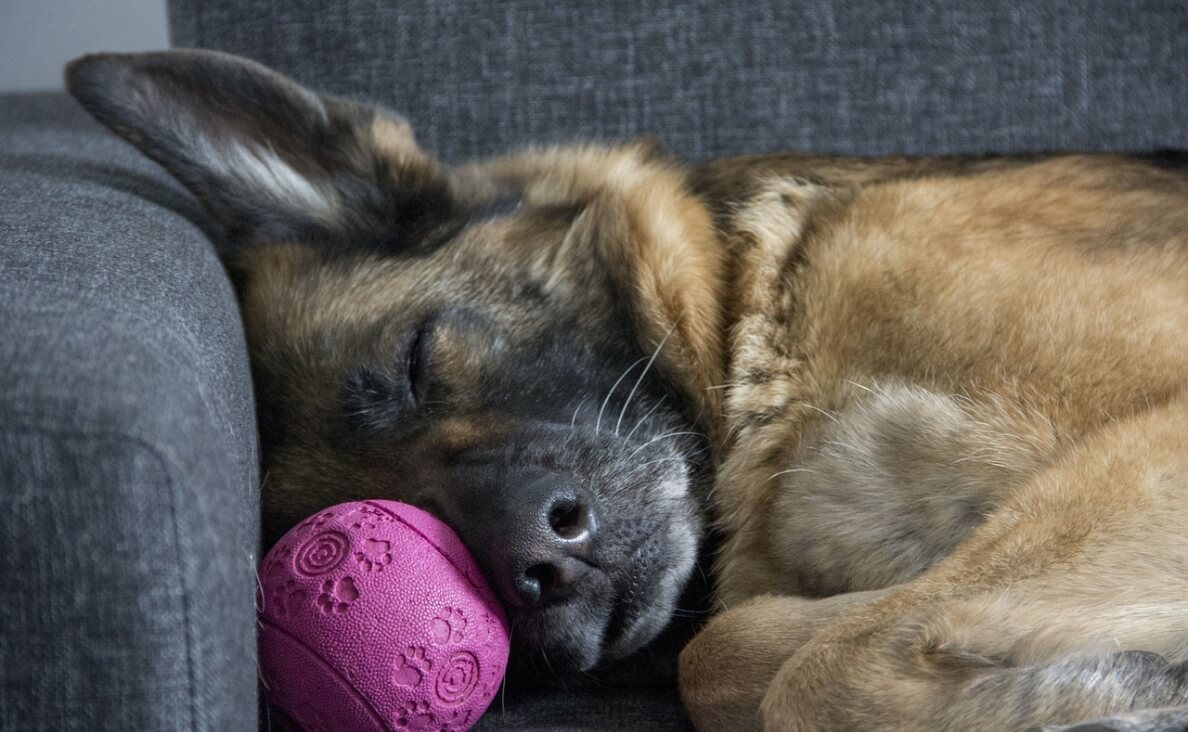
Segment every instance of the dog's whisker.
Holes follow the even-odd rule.
[[[672,461],[681,462],[685,462],[685,457],[667,457],[645,462],[640,464],[639,467],[645,467],[649,465],[654,464]]]
[[[541,649],[541,656],[552,677],[558,681],[562,685],[563,690],[568,691],[567,687],[565,684],[564,679],[557,674],[552,666],[546,650]]]
[[[674,331],[676,326],[674,324],[660,341],[632,388],[620,412],[615,428],[615,435],[618,436],[623,417],[635,394],[641,384],[667,341]]]
[[[816,471],[804,468],[793,468],[777,472],[770,476],[758,485],[762,485],[771,480],[783,475],[797,473],[819,474]]]
[[[604,411],[611,398],[619,385],[628,374],[637,366],[646,360],[646,356],[632,363],[620,376],[614,383],[608,392],[600,408],[596,422],[596,434],[600,433],[600,426]]]
[[[847,380],[847,383],[853,386],[863,390],[868,393],[872,395],[876,395],[876,391],[867,386],[863,385],[851,380]]]
[[[661,440],[681,436],[696,436],[708,439],[703,433],[691,431],[678,431],[664,434],[654,438],[645,443],[629,455],[627,459],[630,460],[641,451],[651,445]]]
[[[664,396],[644,415],[638,420],[636,424],[626,436],[623,440],[629,443],[631,438],[639,427],[667,400],[667,396]]]
[[[589,394],[578,403],[578,404],[574,411],[573,415],[571,419],[570,429],[571,433],[575,428],[576,423],[576,419],[580,410],[589,399]]]
[[[818,412],[819,413],[829,419],[836,424],[840,422],[833,414],[828,411],[811,404],[803,402],[796,402],[795,405]]]

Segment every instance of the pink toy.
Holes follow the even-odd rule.
[[[290,530],[266,556],[261,568],[262,584],[259,641],[260,663],[269,698],[308,732],[435,730],[466,730],[480,718],[493,698],[507,666],[509,639],[506,618],[471,556],[451,529],[424,511],[393,501],[373,500],[341,504],[327,509]]]

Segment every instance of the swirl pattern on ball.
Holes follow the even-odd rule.
[[[446,662],[437,676],[435,687],[436,694],[439,700],[446,704],[458,704],[463,702],[470,696],[478,682],[480,674],[478,659],[472,653],[461,651],[452,655]]]
[[[312,577],[327,573],[335,569],[349,554],[350,542],[346,536],[336,531],[325,531],[313,537],[305,543],[297,553],[295,561],[295,567],[298,573],[308,577]]]

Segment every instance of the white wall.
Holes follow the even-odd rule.
[[[0,0],[0,92],[60,89],[62,68],[66,61],[84,53],[96,51],[128,51],[158,49],[168,46],[165,0]]]

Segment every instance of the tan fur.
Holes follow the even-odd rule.
[[[1182,178],[1120,159],[1074,157],[955,175],[919,173],[859,187],[851,176],[832,184],[792,165],[745,186],[753,192],[728,219],[734,283],[722,461],[715,495],[720,526],[727,538],[717,566],[722,615],[683,654],[681,686],[699,728],[720,729],[742,709],[759,710],[768,729],[1008,729],[1126,711],[1124,696],[1073,688],[1028,710],[962,698],[972,683],[1009,669],[1053,663],[1068,655],[1145,649],[1176,663],[1188,659],[1188,409],[1184,390],[1188,381],[1188,192]],[[896,590],[825,622],[800,599],[748,601],[769,592],[818,595],[892,587]],[[895,549],[932,559],[900,568],[870,537],[902,507],[913,538]],[[977,515],[963,522],[959,501],[977,507]]]

